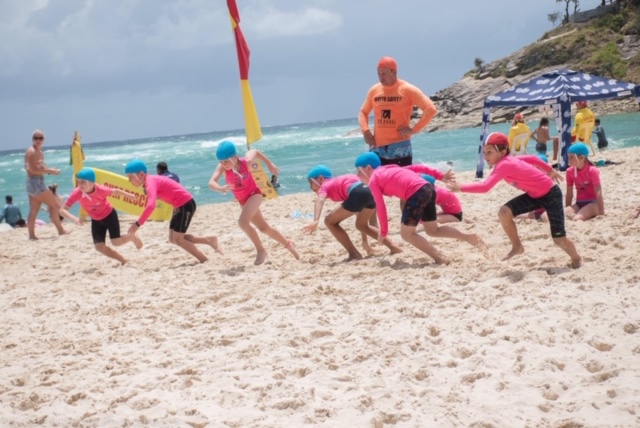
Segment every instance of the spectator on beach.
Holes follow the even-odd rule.
[[[0,215],[0,224],[3,220],[12,227],[14,228],[18,225],[24,223],[21,212],[18,206],[13,204],[12,196],[8,195],[5,198],[6,204],[2,211]]]
[[[512,126],[510,129],[508,138],[510,151],[514,155],[523,155],[527,154],[527,149],[528,141],[530,138],[531,132],[529,127],[525,123],[521,113],[516,113],[512,122]]]
[[[28,234],[30,240],[36,240],[35,231],[35,221],[40,208],[43,203],[48,206],[52,222],[55,226],[59,235],[63,235],[68,233],[61,224],[58,212],[59,208],[58,204],[52,192],[47,187],[44,179],[44,175],[60,175],[60,170],[56,168],[47,167],[42,149],[45,137],[41,130],[37,129],[32,133],[32,145],[25,151],[25,168],[27,175],[26,190],[29,196],[30,211],[27,220]]]
[[[375,153],[370,152],[362,154],[355,159],[355,166],[360,180],[369,187],[375,201],[377,214],[380,225],[378,240],[381,241],[388,236],[388,219],[384,196],[395,196],[405,201],[402,211],[400,234],[402,239],[433,258],[436,264],[449,264],[449,260],[445,257],[424,237],[418,234],[417,227],[421,221],[427,235],[434,237],[451,238],[463,241],[475,246],[480,246],[482,242],[478,235],[464,233],[450,226],[439,226],[437,221],[435,188],[420,177],[411,168],[417,166],[401,167],[394,165],[381,166],[381,161]]]
[[[604,128],[601,125],[600,119],[595,119],[595,126],[592,132],[596,134],[598,140],[597,145],[599,149],[603,149],[607,147],[609,143],[608,142],[605,132]]]
[[[116,188],[95,184],[96,178],[95,172],[90,168],[82,168],[76,175],[77,186],[70,194],[60,211],[62,215],[79,225],[84,224],[84,219],[79,219],[68,211],[77,201],[91,219],[91,230],[94,246],[97,251],[120,262],[123,266],[127,261],[121,254],[106,245],[106,236],[108,231],[111,242],[116,247],[132,241],[138,250],[144,245],[138,236],[121,236],[119,219],[117,212],[106,198],[113,195],[136,199],[134,194]]]
[[[578,269],[582,264],[582,260],[571,240],[566,237],[562,196],[561,190],[554,182],[562,179],[562,175],[538,157],[533,155],[516,157],[510,156],[508,136],[498,132],[494,132],[488,135],[482,148],[485,160],[489,166],[493,168],[492,173],[483,182],[464,184],[459,184],[452,180],[447,185],[450,190],[474,193],[486,193],[502,180],[525,192],[509,201],[500,208],[498,215],[500,222],[512,245],[511,249],[501,260],[507,260],[524,252],[524,248],[520,239],[514,219],[518,215],[525,214],[540,208],[544,208],[549,219],[551,234],[554,243],[564,250],[571,258],[571,266]]]
[[[567,217],[575,221],[584,221],[605,214],[599,169],[588,159],[589,149],[584,143],[574,143],[568,149],[568,157],[569,167],[566,172],[566,176],[565,213]],[[576,189],[576,201],[573,205],[573,192],[574,184]]]
[[[553,147],[553,153],[557,155],[558,148],[559,144],[559,136],[551,137],[549,129],[549,118],[543,117],[540,121],[538,127],[530,134],[530,138],[536,140],[536,153],[546,156],[547,154],[547,142],[552,139]]]
[[[156,165],[157,174],[163,176],[167,177],[177,182],[178,183],[180,183],[180,180],[177,174],[174,173],[169,171],[167,163],[163,161],[161,161]]]
[[[307,177],[311,189],[317,196],[314,206],[314,221],[303,228],[303,232],[311,234],[317,230],[325,200],[328,199],[335,202],[343,202],[325,216],[324,223],[336,239],[348,252],[347,261],[363,259],[362,255],[356,248],[346,232],[339,224],[344,220],[355,215],[355,227],[361,232],[363,248],[371,255],[372,251],[368,244],[367,236],[377,239],[379,230],[369,225],[369,219],[375,215],[375,203],[368,187],[363,184],[356,175],[352,174],[343,175],[333,178],[330,169],[323,165],[317,165],[308,172]],[[403,251],[387,237],[381,242],[390,249],[390,254],[399,253]]]
[[[261,265],[266,259],[267,253],[257,232],[260,231],[279,243],[291,253],[297,259],[301,259],[294,246],[293,241],[287,239],[276,229],[269,225],[259,209],[263,199],[262,191],[258,186],[249,169],[249,165],[254,159],[258,159],[266,164],[272,174],[279,175],[279,169],[263,154],[257,150],[250,150],[246,153],[244,158],[238,157],[235,145],[229,141],[222,141],[217,148],[216,155],[219,162],[209,182],[209,186],[212,190],[225,193],[231,191],[242,207],[238,223],[240,227],[252,242],[256,249],[257,253],[254,265]],[[217,183],[224,172],[226,182],[224,186]]]
[[[571,142],[585,142],[585,138],[590,139],[592,135],[578,135],[586,125],[591,124],[591,126],[595,126],[595,115],[592,110],[588,106],[587,101],[579,101],[575,103],[578,110],[575,116],[575,124],[572,130],[571,135]]]
[[[211,236],[204,237],[186,234],[196,209],[196,203],[191,194],[180,184],[167,177],[147,174],[147,168],[143,161],[136,159],[129,162],[125,167],[125,172],[131,184],[136,187],[142,187],[147,197],[145,207],[138,220],[131,225],[128,231],[128,236],[133,236],[145,223],[155,208],[156,200],[162,200],[173,207],[173,214],[169,226],[169,242],[178,246],[196,258],[202,263],[209,259],[194,244],[205,244],[211,246],[216,252],[221,253],[217,236]]]
[[[417,133],[425,127],[437,113],[437,109],[431,100],[417,87],[397,78],[397,63],[392,57],[383,57],[378,61],[377,70],[379,82],[370,88],[362,105],[358,117],[358,121],[366,143],[371,151],[378,155],[383,165],[392,164],[403,166],[412,164],[412,153],[411,136]],[[414,105],[422,110],[422,115],[412,128],[411,121]],[[374,130],[372,134],[369,126],[369,115],[373,109]]]

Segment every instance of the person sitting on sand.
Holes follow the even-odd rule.
[[[259,209],[263,199],[262,191],[258,186],[249,169],[249,165],[254,159],[258,159],[266,164],[272,174],[279,175],[279,170],[266,156],[257,150],[250,150],[246,153],[244,158],[237,156],[236,146],[232,142],[224,140],[220,143],[217,149],[216,154],[219,163],[213,173],[208,185],[212,190],[225,193],[231,191],[242,207],[238,223],[240,227],[251,240],[256,249],[257,253],[254,265],[261,265],[266,259],[267,253],[256,230],[252,224],[261,232],[267,235],[285,247],[296,259],[301,259],[294,246],[293,241],[287,239],[277,230],[269,225]],[[222,186],[218,182],[224,172],[226,185]]]
[[[370,218],[375,215],[375,203],[368,187],[363,184],[355,174],[347,174],[332,178],[331,170],[323,165],[317,165],[308,172],[307,177],[311,190],[318,194],[314,206],[314,219],[312,223],[304,227],[303,232],[313,234],[318,226],[325,200],[329,199],[336,202],[343,202],[334,208],[325,218],[324,223],[336,239],[348,252],[347,261],[358,260],[363,258],[352,242],[345,230],[340,226],[341,222],[349,217],[356,215],[355,226],[361,232],[363,246],[369,255],[373,253],[368,244],[367,235],[375,239],[378,237],[378,229],[369,225]],[[403,251],[387,237],[381,242],[390,249],[390,254],[396,254]]]
[[[549,219],[552,238],[555,244],[564,250],[571,258],[571,266],[578,269],[582,264],[582,260],[573,243],[566,235],[561,190],[554,181],[560,181],[563,177],[549,165],[534,155],[514,157],[510,155],[509,146],[509,141],[506,135],[498,132],[493,132],[487,136],[482,148],[485,160],[493,170],[484,182],[465,184],[459,184],[452,180],[447,183],[448,188],[453,191],[459,191],[471,193],[486,193],[502,180],[525,192],[509,201],[500,208],[498,215],[500,222],[512,245],[511,249],[501,260],[507,260],[517,255],[524,253],[524,248],[520,239],[514,219],[518,215],[530,212],[541,207],[545,209]]]
[[[574,143],[568,149],[568,161],[570,166],[566,172],[566,176],[565,213],[567,217],[575,221],[584,221],[605,214],[602,190],[599,171],[588,158],[589,153],[589,149],[584,143]],[[576,201],[573,205],[573,192],[574,184],[576,189]]]
[[[6,204],[2,211],[0,215],[0,224],[3,220],[12,227],[14,228],[18,225],[24,223],[21,212],[18,206],[13,204],[13,199],[11,195],[6,195],[5,198]]]
[[[138,220],[131,225],[128,231],[128,236],[133,236],[146,221],[155,209],[156,200],[162,200],[173,207],[173,214],[169,226],[169,242],[180,247],[203,263],[209,259],[194,244],[206,244],[213,248],[216,252],[221,253],[217,236],[198,236],[186,234],[196,210],[196,203],[191,194],[180,184],[170,178],[158,175],[147,175],[147,167],[143,161],[136,159],[129,162],[125,167],[125,171],[130,183],[136,187],[142,187],[147,197],[144,209]]]
[[[381,166],[380,158],[374,153],[370,152],[362,154],[355,159],[355,166],[360,180],[369,187],[375,201],[377,214],[380,225],[378,240],[381,241],[388,236],[388,221],[386,205],[383,196],[395,196],[405,201],[402,211],[400,234],[404,240],[433,258],[436,264],[449,264],[449,260],[445,257],[425,238],[417,233],[417,226],[422,221],[424,229],[428,236],[458,239],[478,247],[482,242],[477,235],[464,233],[450,226],[439,226],[437,221],[436,206],[436,197],[434,187],[419,176],[414,170],[409,169],[417,165],[402,167],[393,164]]]
[[[84,224],[84,219],[79,219],[68,211],[77,201],[91,219],[91,230],[94,246],[97,251],[120,262],[123,266],[127,261],[121,254],[106,245],[106,236],[108,231],[111,242],[114,246],[120,246],[132,241],[138,250],[143,247],[143,243],[138,236],[121,236],[118,214],[106,197],[114,195],[131,198],[135,198],[134,194],[116,188],[95,184],[96,178],[94,170],[90,168],[82,168],[76,175],[77,187],[73,190],[60,210],[60,214],[79,225]]]

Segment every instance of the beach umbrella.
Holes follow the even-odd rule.
[[[541,106],[552,106],[555,115],[556,123],[561,131],[559,167],[562,171],[566,170],[568,163],[567,150],[570,144],[571,136],[571,102],[619,98],[634,96],[640,101],[640,85],[600,76],[566,69],[558,69],[532,78],[491,95],[484,99],[482,129],[478,154],[476,177],[483,178],[484,159],[482,153],[482,145],[488,132],[491,108],[496,107]]]

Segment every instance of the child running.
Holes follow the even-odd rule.
[[[317,229],[325,200],[329,199],[335,202],[342,202],[342,204],[334,208],[325,218],[324,222],[326,226],[338,241],[348,252],[348,257],[345,261],[358,260],[363,258],[352,242],[344,229],[340,226],[340,222],[356,214],[355,225],[362,235],[363,246],[368,255],[372,253],[367,241],[367,235],[377,240],[379,230],[369,225],[369,220],[375,213],[376,206],[369,188],[362,183],[356,175],[352,174],[343,175],[333,178],[330,169],[323,165],[317,165],[308,172],[307,177],[311,190],[318,194],[314,206],[314,221],[302,229],[305,233],[313,234]],[[390,249],[390,254],[396,254],[403,251],[387,237],[381,242]]]
[[[134,198],[133,194],[118,189],[96,184],[95,172],[90,168],[83,168],[76,175],[77,186],[71,193],[59,211],[61,215],[71,220],[76,224],[80,225],[84,224],[84,219],[79,219],[68,211],[77,201],[91,219],[91,231],[95,248],[99,252],[118,261],[123,265],[128,261],[121,254],[106,245],[106,235],[108,231],[111,242],[114,246],[119,246],[132,241],[138,250],[143,247],[143,243],[138,236],[120,236],[120,226],[117,212],[106,198],[113,195]]]
[[[451,192],[446,188],[438,186],[435,186],[436,179],[431,175],[425,174],[420,174],[421,177],[433,185],[434,185],[436,191],[436,205],[443,210],[437,213],[437,220],[439,224],[455,222],[461,222],[463,218],[462,206],[459,199],[455,193]]]
[[[387,237],[388,231],[388,222],[387,211],[383,196],[394,196],[406,201],[402,210],[400,235],[404,240],[433,258],[436,264],[449,264],[449,260],[445,257],[425,238],[417,233],[417,226],[421,220],[428,236],[452,238],[464,241],[476,246],[483,243],[477,235],[464,233],[450,226],[439,226],[437,222],[435,188],[419,176],[413,168],[418,165],[403,167],[392,165],[381,166],[380,158],[374,153],[370,152],[359,155],[355,160],[355,164],[360,180],[369,187],[375,201],[378,218],[380,224],[379,241]]]
[[[131,225],[128,231],[128,236],[133,236],[146,221],[155,208],[156,200],[162,200],[173,207],[173,214],[169,226],[169,242],[177,245],[195,257],[203,264],[209,259],[197,248],[195,244],[205,244],[211,246],[216,252],[221,253],[218,242],[218,238],[214,236],[200,237],[186,233],[196,210],[196,203],[191,194],[179,183],[168,177],[157,175],[148,175],[146,166],[143,161],[136,159],[129,162],[125,167],[125,171],[130,183],[137,187],[142,187],[147,197],[145,208],[137,221]]]
[[[263,197],[262,192],[255,181],[247,165],[257,158],[266,164],[272,174],[278,176],[279,170],[267,157],[257,150],[249,150],[243,158],[238,157],[235,145],[231,142],[225,140],[220,143],[216,152],[217,158],[220,162],[217,166],[209,182],[209,186],[212,190],[225,193],[230,190],[242,207],[238,224],[255,246],[257,253],[254,265],[261,265],[266,259],[267,253],[256,230],[252,224],[261,232],[267,235],[285,247],[297,260],[301,259],[294,246],[293,241],[288,240],[277,230],[271,227],[264,218],[260,210]],[[224,171],[226,184],[222,186],[218,182]]]
[[[602,190],[599,171],[588,158],[589,149],[584,143],[574,143],[568,149],[568,161],[570,166],[567,170],[566,177],[565,213],[567,217],[575,221],[584,221],[605,214]],[[573,190],[574,184],[576,189],[576,203],[572,205],[573,197]]]
[[[582,260],[573,243],[566,236],[561,190],[554,182],[562,179],[562,176],[549,165],[533,155],[515,157],[509,155],[509,141],[506,135],[498,132],[494,132],[488,135],[483,146],[484,159],[493,170],[484,182],[468,184],[459,184],[454,181],[448,182],[449,190],[473,193],[486,193],[496,185],[502,179],[525,193],[514,198],[501,207],[498,214],[500,222],[512,245],[511,250],[501,260],[507,260],[517,255],[524,253],[524,248],[520,240],[514,220],[515,216],[533,211],[538,208],[544,208],[549,219],[551,232],[554,243],[564,250],[571,258],[571,266],[578,269],[582,264]]]

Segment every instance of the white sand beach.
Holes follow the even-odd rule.
[[[210,260],[204,264],[167,242],[168,223],[149,222],[138,232],[146,245],[138,252],[132,244],[118,249],[130,261],[125,267],[93,250],[89,226],[66,225],[73,233],[59,238],[51,225],[38,228],[39,242],[28,242],[26,228],[0,233],[0,309],[3,331],[0,341],[0,427],[121,427],[125,426],[196,427],[640,427],[640,219],[629,218],[640,201],[637,181],[640,148],[604,152],[604,158],[623,164],[601,167],[606,215],[587,222],[567,222],[567,230],[586,263],[578,270],[569,269],[569,257],[551,242],[548,224],[526,219],[517,224],[527,252],[505,263],[499,260],[510,247],[496,216],[499,207],[518,192],[503,182],[487,195],[459,194],[466,219],[455,227],[478,233],[489,246],[488,257],[466,243],[444,239],[430,239],[453,262],[448,266],[435,266],[430,258],[403,242],[401,254],[389,256],[385,247],[375,245],[376,255],[357,262],[343,263],[346,253],[323,225],[313,236],[301,233],[316,197],[312,192],[286,196],[263,203],[262,213],[271,224],[295,241],[302,260],[296,261],[284,248],[262,236],[270,254],[264,266],[252,266],[255,255],[250,240],[237,228],[238,206],[235,202],[198,207],[190,232],[218,235],[225,255],[203,248]],[[389,199],[390,237],[400,243],[398,201]],[[472,172],[458,173],[459,182],[473,181]],[[346,220],[347,229],[359,246],[352,220]],[[132,218],[121,218],[124,231]]]

